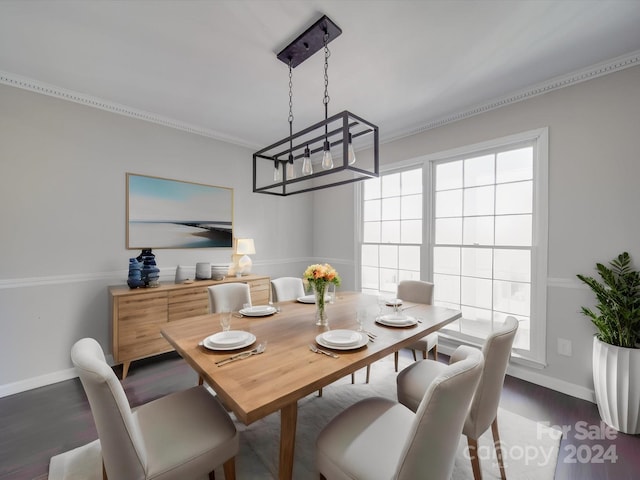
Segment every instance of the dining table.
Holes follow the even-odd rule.
[[[232,411],[237,419],[247,425],[276,412],[280,411],[279,479],[291,479],[293,472],[298,401],[343,377],[353,373],[437,330],[461,317],[460,311],[440,306],[404,302],[399,307],[391,307],[379,301],[376,296],[355,292],[339,292],[334,301],[326,304],[328,326],[316,326],[315,304],[293,300],[278,303],[276,313],[262,316],[244,316],[235,311],[232,316],[231,332],[249,332],[256,341],[238,350],[218,350],[205,347],[202,340],[221,331],[219,312],[170,322],[160,331],[162,335],[213,390],[228,410]],[[359,330],[364,344],[356,348],[343,347],[329,348],[320,336],[332,331]],[[407,326],[389,326],[378,323],[381,315],[397,315],[401,313],[414,320]],[[224,364],[217,363],[237,353],[254,348],[261,344],[266,346],[264,352]],[[332,356],[313,351],[311,347],[332,354]],[[363,319],[361,328],[357,322],[358,316]]]

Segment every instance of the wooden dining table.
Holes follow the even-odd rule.
[[[245,317],[234,313],[230,329],[249,332],[256,336],[256,342],[246,350],[266,341],[266,350],[261,354],[218,366],[216,362],[229,357],[237,351],[216,351],[205,348],[201,343],[208,336],[221,331],[219,314],[209,314],[171,322],[162,329],[161,333],[194,370],[213,388],[225,406],[233,412],[237,419],[248,425],[272,413],[280,411],[280,424],[279,479],[291,479],[293,471],[298,400],[396,351],[437,330],[461,317],[460,311],[433,305],[405,303],[400,307],[407,309],[404,313],[418,320],[415,325],[404,327],[388,327],[374,321],[380,308],[386,309],[382,313],[394,312],[392,308],[377,304],[376,297],[355,292],[339,292],[334,303],[326,305],[329,325],[325,327],[315,326],[315,305],[291,301],[279,303],[280,312],[262,317]],[[372,334],[373,339],[364,346],[353,350],[331,350],[316,344],[316,337],[328,330],[342,329],[357,330],[356,312],[365,316],[364,330]],[[310,350],[309,345],[335,352],[338,358],[316,353]]]

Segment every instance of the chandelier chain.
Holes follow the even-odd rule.
[[[293,100],[292,89],[293,85],[292,80],[292,72],[291,59],[289,62],[289,112],[288,121],[291,125],[294,119],[292,108],[293,110]]]
[[[288,118],[289,128],[289,136],[290,140],[289,145],[289,149],[288,162],[293,165],[293,138],[292,140],[293,132],[293,122],[294,118],[293,113],[293,100],[292,89],[293,85],[292,80],[292,66],[291,59],[289,59],[289,114]]]
[[[328,93],[328,86],[329,82],[328,71],[328,60],[331,54],[328,47],[329,35],[326,31],[324,37],[325,62],[324,63],[324,84],[325,86],[323,102],[326,108],[330,100]]]

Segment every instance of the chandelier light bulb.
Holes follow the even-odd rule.
[[[309,175],[313,174],[313,170],[310,157],[310,152],[308,146],[305,149],[303,158],[302,173],[304,175]]]
[[[279,167],[279,163],[276,161],[274,165],[273,177],[273,181],[276,182],[280,181],[281,179],[281,172]]]
[[[349,134],[348,153],[348,165],[352,165],[356,163],[356,157],[352,142],[352,134]]]
[[[324,141],[324,148],[322,162],[322,168],[325,170],[331,169],[334,167],[332,155],[330,150],[330,146],[328,141]]]
[[[332,155],[330,150],[326,150],[323,152],[322,167],[325,170],[332,169],[334,165],[333,164],[333,160]]]
[[[287,164],[287,168],[286,173],[287,179],[295,179],[296,177],[296,175],[295,166],[293,162],[288,162]]]

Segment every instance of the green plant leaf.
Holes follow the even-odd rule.
[[[629,348],[637,348],[640,341],[640,273],[633,268],[631,257],[627,252],[623,252],[611,261],[608,266],[596,262],[596,270],[600,277],[601,281],[589,276],[578,274],[577,277],[583,282],[590,287],[596,298],[596,312],[586,307],[581,308],[582,313],[589,318],[598,330],[597,336],[601,341],[617,346]]]

